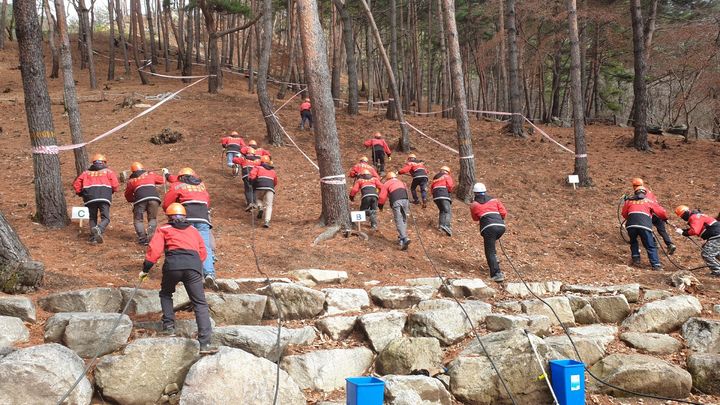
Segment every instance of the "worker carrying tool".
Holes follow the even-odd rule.
[[[658,216],[663,222],[668,219],[665,209],[656,202],[646,198],[646,190],[643,186],[635,187],[634,195],[626,200],[622,209],[622,216],[626,219],[625,226],[630,239],[631,256],[633,265],[640,265],[641,261],[640,256],[638,237],[640,239],[645,249],[653,270],[662,270],[657,248],[652,230],[652,216]]]
[[[254,200],[258,209],[257,219],[262,219],[264,214],[264,219],[263,228],[270,228],[274,198],[278,181],[277,175],[269,156],[265,155],[260,158],[260,165],[253,167],[249,175],[249,180],[252,186],[254,193]]]
[[[473,187],[474,199],[470,206],[470,210],[473,221],[479,221],[480,233],[484,241],[484,250],[487,262],[490,272],[491,280],[499,283],[504,281],[504,275],[500,268],[497,258],[496,247],[497,240],[501,238],[505,231],[506,227],[504,220],[507,214],[507,211],[501,201],[487,194],[486,186],[482,183],[475,183]]]
[[[133,162],[130,168],[131,174],[126,184],[124,195],[127,201],[133,204],[133,224],[136,232],[138,244],[143,245],[147,245],[154,234],[157,224],[157,215],[161,200],[156,186],[161,185],[165,183],[165,178],[158,174],[144,169],[143,165],[139,162]],[[147,216],[148,228],[145,228],[144,216]]]
[[[348,175],[349,179],[350,178],[356,179],[364,170],[368,170],[372,176],[379,180],[380,178],[376,170],[373,166],[368,163],[368,159],[366,156],[362,156],[359,160],[357,164],[352,167]]]
[[[411,242],[407,235],[407,218],[409,214],[409,202],[407,188],[404,182],[397,178],[397,173],[390,171],[386,176],[386,180],[382,187],[378,200],[378,208],[382,211],[385,203],[388,199],[392,208],[398,236],[399,244],[401,250],[406,250]]]
[[[201,354],[211,354],[217,352],[217,348],[210,345],[212,330],[208,305],[203,288],[203,262],[208,257],[203,240],[199,232],[188,221],[185,207],[179,203],[171,203],[165,210],[169,223],[160,227],[151,240],[145,256],[142,270],[139,275],[141,280],[147,279],[150,270],[160,258],[164,251],[165,259],[162,269],[161,289],[159,294],[162,311],[162,334],[171,336],[175,336],[175,319],[173,297],[178,283],[182,282],[194,310],[198,331],[198,337]]]
[[[667,247],[667,253],[672,256],[676,250],[676,246],[674,245],[670,236],[666,228],[666,221],[661,219],[656,215],[652,215],[652,224],[654,225]],[[641,188],[645,189],[645,198],[659,204],[657,197],[654,194],[647,186],[642,178],[634,178],[631,182],[634,190]]]
[[[428,172],[423,161],[418,159],[415,154],[409,154],[406,163],[398,172],[399,175],[407,174],[412,176],[412,182],[410,188],[413,199],[412,204],[420,204],[417,192],[417,188],[419,187],[422,201],[422,207],[426,209],[428,176]]]
[[[241,149],[246,146],[244,140],[237,131],[232,131],[230,135],[226,136],[221,139],[221,144],[224,149],[225,155],[226,153],[227,165],[228,167],[232,167],[233,165],[232,159],[241,153]]]
[[[439,229],[446,233],[448,236],[452,236],[452,227],[451,223],[452,217],[452,213],[451,209],[452,205],[452,201],[451,194],[454,189],[454,182],[450,174],[450,168],[447,166],[442,166],[437,174],[433,178],[431,185],[431,192],[435,203],[439,211]]]
[[[119,182],[115,173],[107,167],[107,158],[102,154],[96,152],[91,159],[92,165],[74,180],[73,187],[75,193],[83,198],[84,204],[88,209],[89,213],[89,225],[91,233],[88,242],[92,244],[103,243],[104,239],[104,233],[110,222],[110,207],[112,203],[112,195],[119,190]],[[98,213],[100,217],[100,222],[98,222]]]
[[[261,157],[257,155],[254,148],[250,147],[243,148],[242,155],[234,158],[233,163],[240,165],[242,169],[242,176],[246,206],[245,211],[251,211],[255,206],[255,200],[253,191],[249,179],[249,175],[253,168],[261,163],[260,161]]]
[[[309,127],[308,129],[311,130],[312,128],[312,118],[311,105],[310,98],[306,98],[300,105],[300,114],[301,118],[300,129],[303,130],[306,122],[308,123]]]
[[[219,289],[215,280],[216,276],[214,265],[214,255],[213,251],[211,230],[212,228],[209,211],[210,199],[209,194],[205,185],[192,168],[186,167],[179,171],[175,181],[169,187],[163,201],[163,210],[167,210],[172,203],[178,202],[186,209],[186,221],[197,229],[204,242],[205,248],[207,253],[202,265],[205,286],[215,290]],[[168,174],[166,177],[172,179]]]
[[[366,215],[370,219],[371,229],[377,229],[378,192],[379,189],[382,189],[383,185],[377,177],[374,177],[369,169],[363,169],[357,177],[349,195],[350,200],[353,201],[357,193],[361,192],[361,199],[360,210],[365,211]]]
[[[375,132],[372,138],[365,141],[363,145],[367,148],[372,148],[372,156],[373,164],[381,176],[385,176],[385,157],[387,154],[388,160],[391,160],[392,151],[391,150],[380,132]]]
[[[687,237],[694,236],[698,236],[706,242],[702,245],[701,255],[711,272],[710,275],[720,277],[720,262],[718,258],[720,255],[720,223],[717,219],[702,213],[698,210],[691,210],[687,205],[681,205],[675,208],[676,215],[688,222],[689,227],[684,230],[677,228],[677,233]]]

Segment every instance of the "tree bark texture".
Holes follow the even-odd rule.
[[[518,56],[517,32],[515,0],[507,0],[506,9],[506,24],[507,34],[509,75],[508,86],[508,90],[510,101],[510,112],[513,113],[510,122],[510,131],[512,135],[522,137],[523,136],[523,118],[519,115],[522,111],[520,93],[519,63]]]
[[[580,186],[589,187],[592,183],[589,173],[587,150],[584,127],[584,112],[582,88],[581,67],[579,32],[577,15],[576,0],[565,0],[568,16],[571,64],[570,67],[574,130],[575,140],[575,167],[574,174],[579,175]]]
[[[390,34],[390,50],[389,54],[392,76],[395,81],[394,85],[390,82],[388,83],[391,88],[388,88],[388,93],[395,93],[392,88],[393,86],[398,93],[398,97],[393,96],[393,100],[390,100],[386,113],[386,118],[390,120],[399,119],[397,120],[404,121],[396,115],[396,111],[403,108],[399,94],[397,51],[397,9],[396,0],[389,0],[388,6],[389,4]],[[382,43],[381,40],[376,40],[379,47]]]
[[[631,0],[630,4],[633,36],[634,64],[634,79],[633,84],[634,96],[633,111],[634,109],[633,122],[634,129],[633,146],[638,150],[649,150],[647,127],[647,90],[645,80],[645,60],[644,33],[641,4],[641,0]]]
[[[86,53],[89,71],[90,85],[91,89],[97,89],[97,79],[95,67],[92,40],[92,32],[93,28],[90,21],[89,12],[90,11],[85,4],[85,0],[79,0],[80,13],[83,20],[84,29],[82,34],[83,46]]]
[[[59,56],[58,52],[57,43],[56,23],[55,19],[50,11],[48,0],[43,0],[43,8],[47,16],[47,20],[49,33],[49,45],[51,50],[52,60],[52,67],[51,71],[50,78],[58,78],[59,74]]]
[[[114,80],[115,76],[115,43],[114,16],[114,0],[108,0],[108,15],[110,32],[109,39],[109,52],[108,73],[107,80],[109,81]]]
[[[53,124],[50,99],[47,89],[42,51],[41,33],[38,21],[35,0],[28,0],[13,3],[13,12],[16,22],[16,35],[18,39],[19,57],[25,100],[25,106],[32,147],[57,145]],[[59,228],[66,226],[68,222],[67,208],[62,188],[59,156],[55,154],[33,154],[34,179],[37,221],[46,226]]]
[[[139,14],[135,12],[135,0],[130,0],[130,9],[131,27],[130,27],[133,52],[133,56],[142,84],[145,85],[150,84],[145,74],[142,70],[138,69],[143,66],[140,61],[138,38],[139,35],[142,35],[142,32],[138,33],[138,19],[137,14]]]
[[[4,46],[6,34],[6,30],[5,23],[7,12],[7,0],[3,0],[2,2],[2,6],[0,10],[0,49],[4,49]]]
[[[283,144],[283,132],[274,114],[275,109],[269,94],[267,82],[270,57],[272,45],[273,27],[273,20],[272,0],[262,0],[261,6],[263,14],[262,23],[261,50],[258,69],[258,80],[257,84],[258,100],[265,122],[267,133],[266,138],[268,143],[278,146]]]
[[[123,10],[121,6],[120,0],[115,0],[115,5],[116,21],[118,29],[119,38],[120,46],[123,52],[123,60],[125,72],[124,74],[127,76],[131,74],[129,63],[129,58],[127,48],[127,44],[125,34],[125,30],[123,18]]]
[[[37,287],[42,281],[44,273],[44,268],[42,263],[31,260],[28,250],[22,242],[13,228],[7,221],[3,214],[0,212],[0,291],[5,293],[26,292],[34,287]]]
[[[339,143],[335,118],[335,109],[330,88],[331,79],[326,57],[327,52],[324,34],[318,15],[318,5],[316,0],[297,0],[300,38],[304,56],[304,63],[308,87],[312,100],[313,127],[315,136],[315,146],[321,179],[334,176],[341,176],[345,173],[341,164]],[[349,229],[351,225],[349,207],[348,191],[345,183],[331,184],[321,181],[322,219],[326,226],[339,226],[343,229]],[[341,180],[341,177],[330,180]]]
[[[335,5],[341,18],[343,26],[343,33],[342,35],[345,47],[347,69],[348,73],[348,100],[347,113],[350,115],[357,115],[359,112],[358,99],[358,83],[357,64],[354,49],[355,40],[353,32],[352,20],[346,5],[340,0],[334,0]]]

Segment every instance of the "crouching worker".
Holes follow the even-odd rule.
[[[212,331],[209,314],[209,309],[203,289],[203,262],[207,255],[204,242],[198,231],[187,221],[185,207],[178,203],[172,203],[167,208],[165,212],[168,217],[168,224],[158,228],[150,242],[140,276],[141,281],[147,278],[150,270],[165,251],[165,259],[162,270],[162,276],[161,289],[159,293],[162,311],[163,334],[174,335],[175,331],[175,319],[173,299],[177,283],[182,282],[194,309],[198,331],[198,337],[201,354],[209,354],[217,352],[217,348],[210,345]]]
[[[504,275],[500,268],[497,258],[496,245],[497,240],[501,238],[504,233],[506,228],[504,220],[507,214],[507,211],[501,201],[487,194],[485,185],[482,183],[477,183],[473,186],[474,200],[470,206],[471,215],[473,220],[479,222],[481,236],[483,237],[486,260],[490,271],[491,280],[500,283],[504,281]]]
[[[698,236],[706,241],[703,245],[701,253],[706,265],[711,271],[710,275],[720,277],[720,245],[720,222],[716,219],[702,213],[698,210],[691,210],[687,205],[681,205],[675,208],[675,213],[683,220],[687,221],[689,227],[683,230],[678,227],[677,232],[682,235],[687,237],[692,236]]]

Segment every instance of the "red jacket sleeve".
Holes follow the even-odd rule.
[[[505,219],[507,215],[507,211],[506,209],[500,200],[496,200],[496,202],[499,214],[500,214],[501,218]]]
[[[373,140],[369,139],[365,141],[364,141],[363,145],[366,147],[368,147],[372,146],[372,141]]]
[[[221,144],[223,147],[227,146],[229,139],[228,137],[223,137],[221,140]]]
[[[386,141],[384,140],[382,140],[382,145],[385,152],[389,157],[392,153],[392,152],[389,147]]]
[[[155,184],[157,185],[161,185],[165,183],[165,178],[162,176],[156,173],[152,173],[152,174],[154,177],[153,179]]]
[[[651,207],[654,214],[662,220],[666,220],[668,219],[666,210],[660,205],[657,203],[653,201]]]
[[[477,213],[476,210],[479,203],[478,203],[474,201],[474,202],[471,203],[470,208],[471,216],[474,222],[475,221],[479,221],[480,218]]]
[[[622,217],[626,219],[627,219],[629,210],[630,202],[631,201],[626,201],[623,206],[621,213]]]
[[[448,192],[453,192],[455,187],[454,182],[451,176],[450,175],[446,175],[446,179],[447,187]]]
[[[135,187],[132,187],[130,182],[128,180],[124,194],[126,201],[131,202],[133,202],[134,198],[134,191]]]
[[[74,181],[73,184],[73,188],[76,194],[80,194],[82,192],[84,177],[85,177],[85,173],[83,173],[77,177]]]
[[[164,197],[162,207],[163,207],[163,211],[166,210],[169,205],[177,201],[178,196],[172,184],[169,188],[167,192]]]
[[[113,171],[109,170],[108,171],[108,177],[111,184],[113,194],[119,190],[119,183],[118,179],[116,175]]]
[[[701,234],[704,226],[704,223],[701,216],[697,214],[692,214],[689,219],[688,222],[689,225],[688,234],[692,236]]]
[[[145,260],[153,263],[157,262],[164,251],[165,245],[165,235],[163,230],[159,228],[154,234],[148,246],[145,258]]]
[[[241,165],[243,164],[244,157],[242,156],[237,156],[232,159],[232,162],[236,164]]]
[[[388,183],[385,183],[381,188],[380,195],[379,193],[378,204],[382,206],[385,202],[388,196],[388,192],[389,186],[388,188]]]
[[[348,177],[353,178],[357,176],[358,174],[357,170],[356,169],[357,165],[354,165],[349,172]]]
[[[360,189],[360,182],[358,181],[356,181],[353,186],[349,194],[352,199],[359,191]]]
[[[378,178],[374,178],[374,180],[376,187],[378,190],[382,189],[382,183]]]
[[[249,180],[252,181],[256,179],[259,171],[258,166],[254,166],[249,174]]]
[[[398,174],[409,174],[411,170],[412,166],[408,163],[406,163],[398,172]]]
[[[278,184],[278,178],[276,173],[274,173],[273,182],[274,180],[274,184],[277,188]]]

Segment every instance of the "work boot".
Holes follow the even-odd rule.
[[[94,235],[91,235],[88,239],[88,243],[93,245],[97,244],[97,241]]]
[[[208,343],[201,343],[199,353],[202,355],[209,355],[217,353],[219,349],[215,346]]]
[[[256,216],[256,219],[261,219],[263,216],[263,211],[264,213],[263,209],[258,209],[258,212]]]
[[[254,203],[250,203],[246,206],[245,211],[245,212],[249,212],[253,209],[257,207],[256,206]]]
[[[452,235],[452,231],[449,227],[445,225],[441,225],[440,228],[446,235],[451,237]]]
[[[164,328],[156,335],[160,336],[167,337],[173,337],[177,336],[176,333],[176,331],[174,327],[166,327],[168,328]]]
[[[270,221],[265,221],[263,225],[264,228],[270,228]]]
[[[205,288],[209,288],[215,291],[219,291],[219,287],[216,282],[215,275],[213,274],[206,274],[204,278],[204,286]]]
[[[410,243],[411,242],[409,238],[405,238],[400,241],[400,248],[402,251],[406,251],[407,250]]]
[[[499,283],[503,282],[505,279],[504,275],[501,270],[496,273],[491,278],[491,280],[496,282]]]
[[[148,239],[147,237],[139,237],[138,240],[138,244],[142,246],[147,246],[149,244]]]
[[[711,270],[710,276],[719,277],[720,277],[720,270],[713,270],[712,272]]]
[[[662,265],[660,264],[656,264],[652,265],[652,270],[657,271],[662,271],[663,269]]]
[[[421,203],[420,202],[419,200],[414,200],[410,203],[417,205]]]
[[[676,250],[676,246],[675,245],[671,243],[672,244],[667,245],[667,249],[668,255],[673,255]]]
[[[101,244],[104,242],[102,232],[99,226],[96,226],[91,229],[91,232],[94,238],[96,243]]]
[[[638,257],[632,257],[632,262],[630,263],[634,266],[640,266],[641,264],[641,259]]]
[[[425,209],[427,205],[426,204],[426,200],[422,200],[422,208]]]

